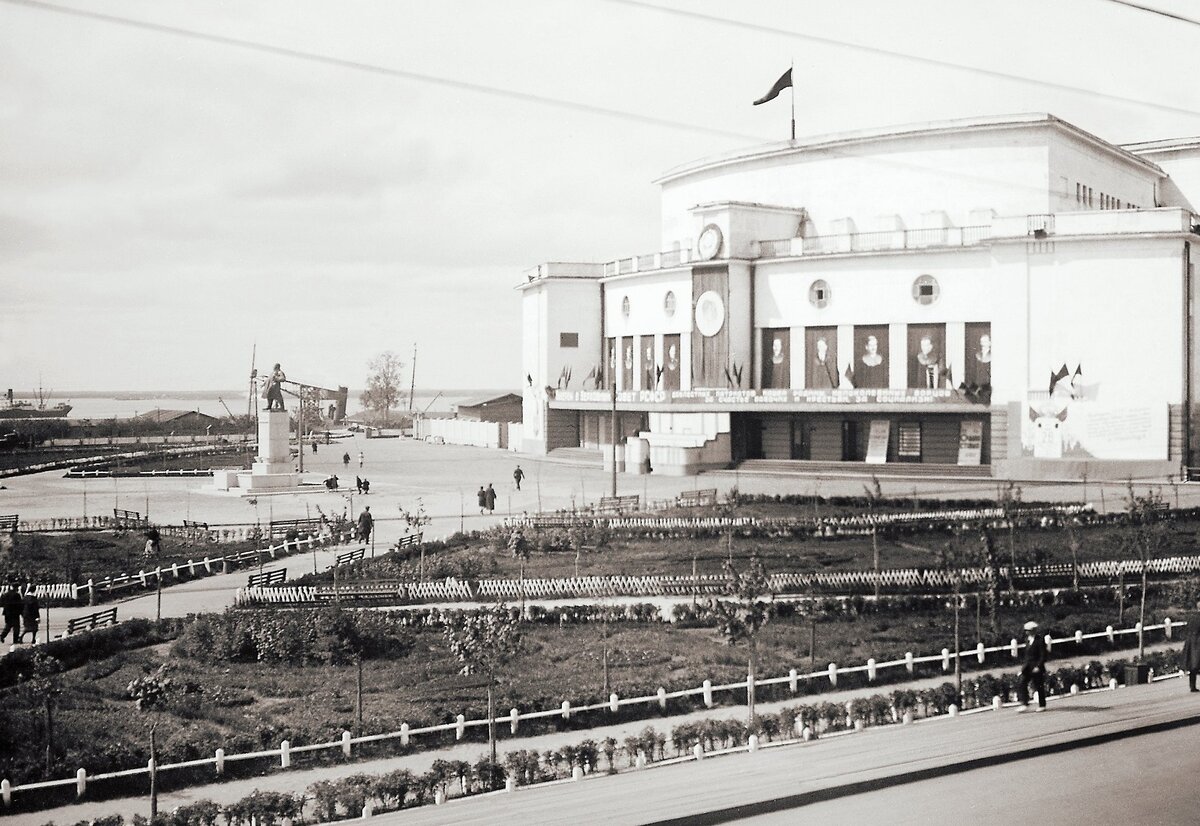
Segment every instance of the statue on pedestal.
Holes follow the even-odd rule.
[[[282,383],[286,380],[286,376],[279,363],[276,363],[270,376],[266,379],[264,396],[267,401],[267,410],[285,410],[282,392]]]

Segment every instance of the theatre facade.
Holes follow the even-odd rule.
[[[1192,250],[1198,223],[1187,190],[1200,203],[1200,141],[1177,140],[1119,147],[1049,115],[1024,115],[865,131],[774,144],[689,163],[661,177],[661,250],[604,263],[546,263],[527,271],[523,284],[523,448],[536,454],[567,448],[595,451],[610,463],[615,432],[617,464],[628,471],[683,475],[742,464],[886,471],[893,468],[1004,478],[1116,478],[1178,475],[1194,462],[1197,369]]]

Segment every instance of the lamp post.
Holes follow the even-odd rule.
[[[611,479],[611,497],[617,497],[617,430],[618,426],[617,411],[617,397],[616,376],[612,376],[611,393],[611,440],[612,444],[611,448],[612,456]]]

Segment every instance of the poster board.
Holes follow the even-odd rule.
[[[865,462],[869,464],[886,464],[891,425],[889,420],[871,420]]]
[[[961,466],[977,466],[981,464],[983,432],[983,423],[979,421],[968,421],[960,422],[960,438],[957,464]]]

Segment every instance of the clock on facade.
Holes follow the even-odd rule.
[[[708,224],[702,231],[699,237],[698,244],[698,251],[702,260],[710,260],[715,258],[721,250],[722,240],[722,234],[720,228],[714,224]]]

